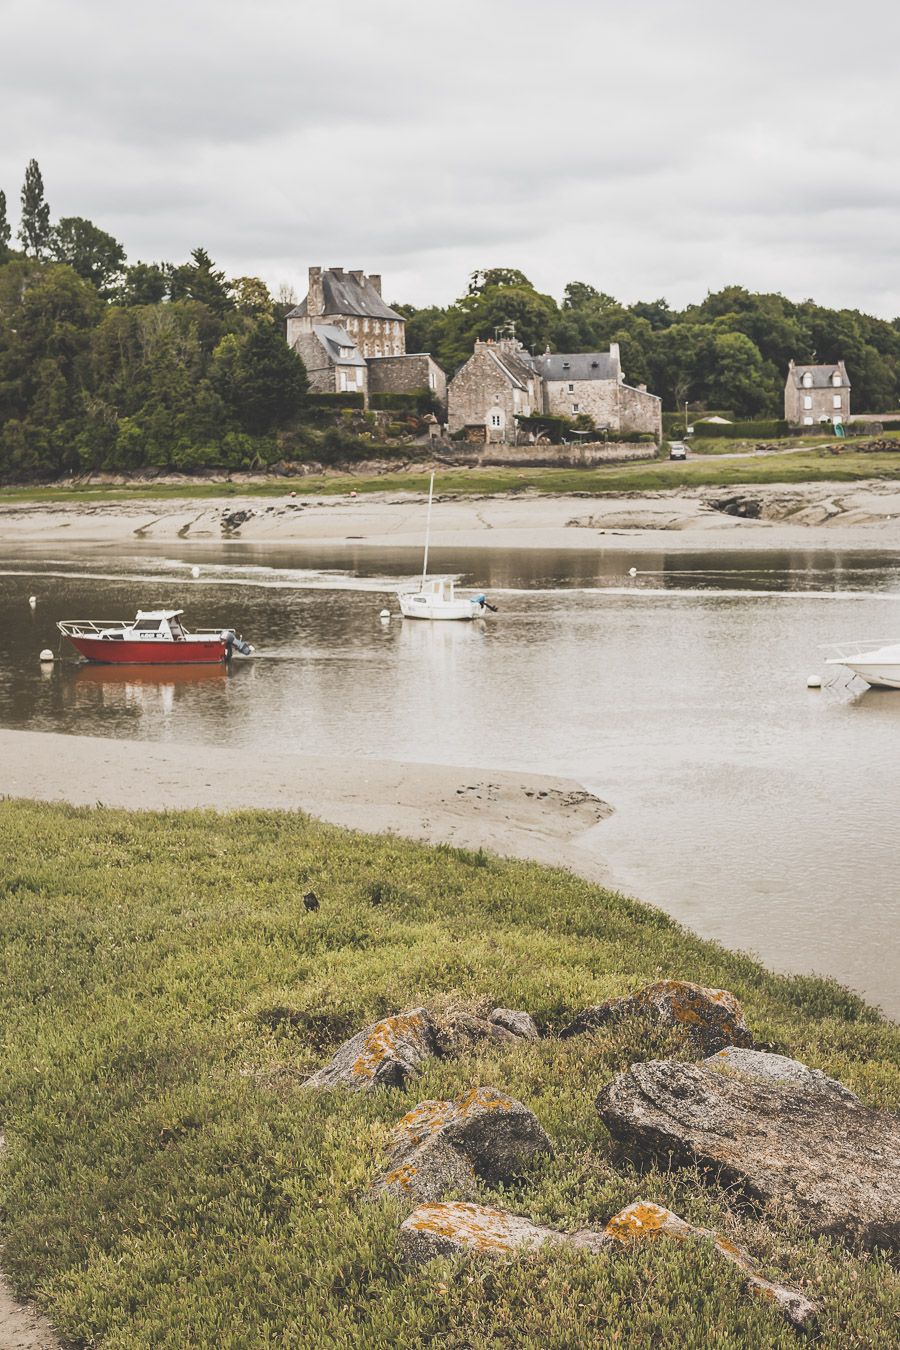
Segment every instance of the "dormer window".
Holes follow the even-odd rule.
[[[832,383],[834,387],[840,387],[842,383],[842,379],[839,372],[835,372],[832,377]]]
[[[562,368],[567,371],[570,367],[570,362],[566,361],[565,360],[562,364]]]
[[[804,388],[811,388],[813,381],[811,372],[806,371],[802,378],[802,383]]]

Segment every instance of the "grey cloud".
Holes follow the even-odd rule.
[[[895,49],[900,23],[894,0],[859,0],[849,14],[842,0],[763,0],[737,11],[717,0],[556,0],[458,0],[451,6],[431,0],[344,0],[340,8],[285,0],[156,1],[152,8],[108,0],[14,0],[6,6],[0,76],[0,185],[14,205],[28,157],[40,159],[53,214],[85,214],[122,239],[131,257],[181,259],[200,242],[233,274],[252,272],[302,288],[309,263],[338,263],[380,270],[393,297],[443,304],[463,291],[468,272],[483,265],[519,265],[540,287],[556,294],[575,276],[629,299],[664,294],[680,305],[730,281],[894,313],[900,309],[892,257],[900,219],[899,82],[878,73],[877,52]]]

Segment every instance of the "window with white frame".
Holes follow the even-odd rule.
[[[805,409],[811,409],[813,405],[812,396],[808,395],[805,395],[803,401],[803,405]]]
[[[492,428],[497,429],[502,428],[502,413],[498,410],[494,410],[490,416],[490,424]]]
[[[804,387],[807,388],[811,388],[813,383],[812,379],[812,375],[809,371],[803,374],[802,382]]]
[[[568,387],[568,392],[571,394],[575,392],[575,388],[574,383],[569,382]]]
[[[803,421],[803,425],[813,425],[814,420],[812,416],[804,416]]]
[[[833,409],[840,410],[842,406],[842,398],[840,394],[834,394],[833,397]]]
[[[580,405],[577,403],[572,403],[572,412],[575,414],[579,413],[580,409]]]
[[[839,372],[835,372],[832,377],[832,382],[833,386],[838,387],[842,384],[841,376]]]

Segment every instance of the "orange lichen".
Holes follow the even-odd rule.
[[[366,1037],[362,1050],[350,1070],[354,1077],[370,1079],[374,1077],[379,1066],[390,1056],[395,1054],[399,1038],[409,1035],[416,1036],[422,1031],[422,1019],[420,1014],[400,1014],[387,1018],[373,1026]]]
[[[628,1242],[641,1238],[654,1237],[664,1230],[668,1220],[674,1217],[669,1210],[655,1204],[644,1202],[635,1202],[612,1217],[604,1229],[606,1236],[622,1242]]]
[[[407,1191],[412,1184],[413,1179],[418,1171],[418,1167],[413,1164],[405,1164],[389,1173],[384,1177],[384,1185],[389,1186],[396,1185]]]
[[[510,1247],[508,1218],[503,1212],[464,1202],[423,1205],[406,1221],[409,1228],[443,1238],[480,1251],[507,1251]]]
[[[391,1132],[391,1137],[398,1140],[403,1139],[415,1146],[423,1142],[445,1124],[453,1113],[454,1103],[449,1101],[429,1100],[419,1104],[404,1116],[400,1120]]]
[[[455,1112],[458,1116],[465,1117],[475,1108],[480,1108],[486,1111],[509,1111],[513,1104],[511,1100],[489,1088],[476,1087],[454,1103]]]

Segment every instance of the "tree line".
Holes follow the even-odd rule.
[[[0,478],[48,476],[70,471],[252,467],[284,458],[317,457],[328,445],[311,424],[323,416],[309,408],[306,370],[284,340],[283,319],[296,298],[288,292],[275,299],[259,277],[227,278],[201,246],[183,263],[128,261],[122,244],[85,217],[51,218],[39,165],[32,159],[25,172],[16,249],[4,191],[0,190]],[[850,309],[836,310],[730,286],[678,312],[661,299],[626,305],[583,281],[567,284],[561,303],[537,290],[518,269],[496,268],[473,273],[464,294],[449,307],[394,305],[407,318],[407,351],[431,351],[451,375],[470,356],[474,341],[513,331],[530,350],[594,351],[618,342],[627,379],[662,395],[665,408],[727,412],[739,419],[780,416],[788,361],[847,361],[855,411],[885,412],[900,406],[900,319],[889,322]],[[332,451],[354,453],[353,436],[335,426],[329,433]]]
[[[779,294],[758,294],[731,285],[678,312],[664,298],[627,305],[583,282],[569,282],[560,305],[552,296],[538,292],[525,275],[515,269],[492,269],[473,273],[466,292],[448,308],[397,306],[407,319],[407,350],[432,352],[451,374],[471,354],[473,342],[507,332],[513,324],[516,337],[533,352],[606,350],[611,342],[619,343],[626,378],[630,384],[646,383],[672,412],[689,402],[694,410],[727,410],[740,419],[782,416],[787,362],[846,362],[852,383],[853,409],[881,413],[900,407],[900,318],[889,322],[852,310],[831,310],[808,300],[796,303]]]
[[[56,475],[69,471],[247,467],[294,455],[303,443],[302,417],[309,383],[301,360],[284,342],[282,319],[293,298],[275,301],[260,278],[227,278],[200,246],[184,264],[128,262],[122,244],[87,219],[69,216],[52,223],[39,165],[30,161],[21,194],[20,250],[14,250],[5,193],[0,190],[0,476],[8,479]]]

